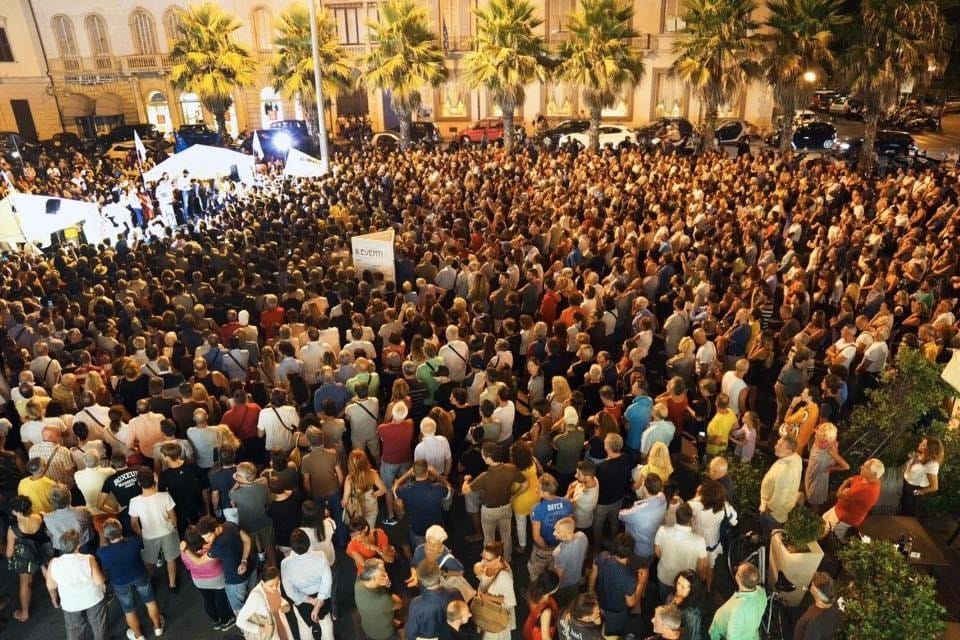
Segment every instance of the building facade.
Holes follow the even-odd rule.
[[[42,138],[55,131],[58,118],[64,130],[90,135],[104,132],[121,123],[151,122],[167,133],[186,123],[214,122],[195,95],[177,91],[169,80],[171,44],[176,35],[177,7],[188,4],[180,0],[121,0],[108,3],[97,0],[32,0],[11,0],[23,8],[25,27],[16,29],[17,41],[10,46],[39,56],[32,65],[23,66],[23,77],[52,95],[47,102],[38,93],[30,102],[43,126],[38,129]],[[639,124],[663,115],[683,115],[696,122],[700,119],[700,106],[682,83],[669,75],[672,43],[683,26],[680,16],[682,0],[635,0],[635,24],[645,56],[645,79],[603,114],[606,120]],[[478,119],[498,115],[496,105],[486,91],[465,86],[462,62],[477,24],[471,11],[489,0],[420,0],[428,10],[447,58],[449,81],[438,89],[424,88],[420,119],[436,121],[444,137],[451,137]],[[254,86],[237,90],[234,106],[228,116],[228,126],[234,135],[243,129],[265,127],[275,120],[303,117],[298,101],[279,96],[271,87],[270,67],[274,24],[291,0],[223,0],[218,4],[240,20],[239,40],[250,47],[259,64]],[[345,49],[359,59],[369,48],[366,22],[378,20],[378,0],[321,0],[321,4],[332,16]],[[584,112],[580,89],[564,83],[538,83],[527,88],[526,101],[516,116],[529,123],[540,113],[551,119],[564,119]],[[397,123],[389,105],[389,97],[379,92],[360,91],[336,97],[327,112],[328,124],[339,114],[370,114],[375,131]],[[773,99],[768,85],[757,83],[723,108],[721,115],[762,123],[769,122]],[[578,0],[535,0],[544,23],[542,32],[549,46],[558,47],[568,36],[567,15],[578,6]],[[32,48],[30,41],[31,12],[35,17]],[[4,72],[2,86],[5,98],[8,81]]]

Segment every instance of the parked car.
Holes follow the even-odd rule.
[[[134,141],[122,141],[113,143],[103,151],[100,155],[111,160],[122,161],[130,157],[136,158],[136,145]],[[156,158],[165,157],[170,155],[171,148],[167,142],[151,140],[143,142],[148,158]]]
[[[838,95],[837,91],[831,90],[818,90],[813,93],[808,106],[811,110],[820,111],[827,111],[833,99]]]
[[[555,126],[544,130],[540,135],[542,144],[547,147],[554,148],[558,145],[561,137],[568,134],[577,133],[588,131],[590,124],[589,120],[583,119],[569,119],[561,122]]]
[[[829,105],[828,111],[831,115],[840,116],[845,116],[849,111],[848,101],[850,97],[842,95],[835,96]]]
[[[142,141],[153,140],[161,140],[163,137],[162,133],[157,129],[155,125],[147,123],[123,125],[115,127],[108,133],[98,137],[95,144],[96,150],[102,153],[115,142],[131,141],[134,140],[134,131],[137,132]]]
[[[945,97],[943,106],[944,110],[944,113],[960,113],[960,95],[950,95]]]
[[[32,162],[36,160],[39,155],[40,147],[35,143],[30,142],[23,139],[19,132],[9,131],[0,131],[0,156],[4,157],[11,165],[19,165],[22,161]]]
[[[612,147],[619,148],[625,145],[632,145],[636,143],[636,131],[626,126],[613,124],[602,124],[599,128],[599,143],[600,147]],[[559,140],[558,145],[561,147],[571,143],[586,148],[590,143],[590,135],[589,130],[581,132],[574,132],[562,135]]]
[[[78,151],[85,150],[88,144],[76,134],[71,132],[62,132],[53,135],[51,138],[41,141],[40,145],[45,152],[74,151]]]
[[[659,146],[663,137],[667,134],[671,125],[676,125],[681,137],[680,142],[675,145],[675,150],[684,153],[691,153],[698,148],[701,140],[700,133],[690,121],[682,117],[664,117],[636,129],[637,143],[641,148],[648,149]]]
[[[748,122],[737,119],[723,120],[718,124],[715,133],[716,142],[720,145],[734,145],[744,140],[748,142],[756,136],[756,127]]]
[[[906,157],[917,154],[918,148],[913,137],[908,132],[882,129],[877,131],[874,148],[878,156],[895,157]],[[844,157],[853,158],[859,156],[864,141],[863,137],[851,137],[839,141],[836,145],[836,151]]]
[[[850,119],[862,120],[868,109],[862,99],[856,98],[849,98],[847,102],[848,111],[846,115]]]
[[[834,147],[837,136],[836,128],[831,123],[815,121],[795,128],[792,137],[792,149],[797,150],[828,150]],[[775,147],[779,146],[779,133],[773,133],[765,140],[768,144]]]
[[[812,110],[795,110],[794,123],[797,126],[810,123],[818,120],[820,116]]]
[[[503,120],[499,117],[494,118],[486,118],[476,122],[468,128],[462,131],[457,134],[457,140],[462,144],[480,143],[485,141],[491,143],[501,140],[503,136]],[[515,140],[524,140],[526,136],[524,128],[521,124],[515,124]]]
[[[210,128],[205,124],[201,123],[199,124],[190,124],[181,126],[175,133],[175,149],[177,153],[196,144],[212,146],[219,146],[221,142],[221,136],[219,132]]]
[[[880,118],[879,123],[882,128],[912,132],[928,130],[939,130],[941,126],[940,106],[926,106],[915,104],[907,104],[888,113]]]
[[[410,143],[413,145],[431,147],[438,145],[441,141],[440,132],[435,123],[429,122],[410,122]],[[385,131],[374,134],[371,140],[371,144],[376,147],[385,148],[395,148],[399,147],[400,137],[400,131],[399,126]]]

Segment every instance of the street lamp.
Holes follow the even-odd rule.
[[[803,78],[806,82],[811,84],[815,82],[817,78],[816,72],[812,70],[808,70],[803,74]]]
[[[321,155],[321,171],[324,175],[329,169],[329,155],[322,90],[317,27],[316,0],[308,0],[313,64],[314,68],[315,92],[316,105],[318,112],[318,133]]]

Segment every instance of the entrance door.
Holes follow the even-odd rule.
[[[11,100],[11,106],[17,125],[18,130],[24,140],[32,142],[36,142],[38,138],[37,132],[30,108],[28,100],[16,99],[18,100]]]

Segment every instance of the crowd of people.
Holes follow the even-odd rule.
[[[68,638],[107,638],[108,592],[124,612],[130,640],[161,636],[180,608],[158,608],[156,590],[169,589],[171,603],[199,594],[211,628],[259,639],[334,638],[334,627],[354,609],[366,639],[467,637],[582,640],[614,637],[755,640],[768,597],[758,567],[742,563],[724,603],[717,560],[738,517],[730,465],[774,459],[760,486],[760,529],[779,530],[796,507],[807,503],[839,540],[861,523],[878,499],[884,464],[872,458],[852,474],[838,447],[844,418],[904,347],[943,362],[957,346],[957,171],[922,170],[867,177],[841,161],[757,152],[732,159],[717,151],[684,158],[632,149],[596,153],[485,148],[393,152],[346,150],[327,178],[290,182],[266,166],[254,185],[172,179],[142,188],[120,167],[81,156],[44,157],[28,172],[4,166],[15,188],[116,204],[127,189],[143,195],[139,218],[132,203],[120,237],[102,243],[6,252],[0,265],[1,396],[0,477],[15,620],[26,623],[36,609],[33,582],[41,574],[53,605],[62,609]],[[793,636],[797,640],[833,638],[840,620],[833,578],[818,572]],[[915,514],[924,496],[937,491],[942,442],[925,437],[905,467],[902,511]],[[395,280],[351,266],[353,234],[396,229]],[[136,233],[153,218],[163,221],[154,234]],[[838,491],[830,491],[830,474],[846,475]]]

